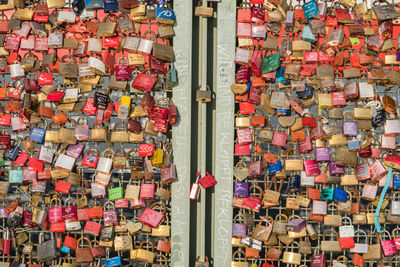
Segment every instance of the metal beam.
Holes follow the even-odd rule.
[[[198,102],[198,121],[199,125],[198,130],[198,140],[199,164],[198,168],[201,172],[202,177],[206,175],[206,161],[207,139],[207,103],[203,102]],[[206,235],[206,190],[201,187],[200,198],[197,207],[198,214],[197,219],[197,256],[201,256],[199,260],[202,262],[205,261]],[[199,53],[199,60],[200,64],[199,73],[200,90],[207,90],[207,55],[208,51],[207,46],[207,33],[208,35],[207,27],[208,23],[207,22],[208,18],[204,17],[200,17],[199,30],[199,42],[200,46]],[[203,6],[207,6],[208,2],[203,0]]]
[[[234,118],[234,97],[229,88],[234,81],[234,73],[235,71],[234,58],[236,39],[235,29],[236,21],[236,1],[228,0],[223,0],[218,4],[217,15],[217,68],[216,73],[217,77],[216,98],[216,126],[215,142],[216,146],[214,158],[215,160],[215,175],[217,182],[214,195],[215,204],[213,217],[214,221],[213,245],[214,251],[213,260],[214,266],[229,266],[231,261],[232,249],[231,241],[232,239],[232,210],[233,176]]]
[[[173,127],[173,136],[172,140],[173,146],[174,161],[178,177],[178,181],[174,182],[172,186],[171,221],[171,266],[176,267],[185,267],[190,266],[190,203],[189,194],[191,182],[190,176],[191,170],[191,131],[192,75],[192,1],[174,1],[174,9],[176,16],[177,23],[175,27],[174,48],[176,60],[175,67],[178,73],[178,80],[179,84],[173,89],[173,102],[177,107],[179,114],[179,118],[177,126]]]

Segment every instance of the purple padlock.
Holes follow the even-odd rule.
[[[76,158],[80,157],[85,146],[85,144],[83,143],[78,143],[76,144],[72,144],[68,145],[66,152],[66,154],[72,157]]]
[[[357,124],[354,120],[354,114],[351,112],[347,112],[344,114],[343,127],[343,134],[346,136],[357,136],[358,132]],[[350,119],[346,121],[346,120],[348,117],[352,117]]]
[[[330,161],[330,148],[328,147],[316,147],[315,154],[316,160],[317,162],[321,162]]]
[[[344,172],[344,167],[336,164],[334,161],[330,161],[329,163],[330,173],[332,175],[344,175],[345,171]]]
[[[238,237],[245,238],[247,235],[246,227],[245,224],[241,223],[232,223],[232,237]]]
[[[287,230],[288,231],[295,232],[299,232],[306,227],[307,223],[308,222],[304,219],[299,218],[295,218],[291,220],[286,224]]]
[[[399,61],[400,61],[400,52],[396,52],[396,60]]]
[[[248,188],[248,183],[246,182],[235,182],[234,189],[235,187],[234,195],[235,193],[235,197],[248,197],[249,193]]]
[[[345,121],[344,123],[343,121],[343,134],[346,136],[357,136],[358,131],[357,124],[356,122],[349,122]]]

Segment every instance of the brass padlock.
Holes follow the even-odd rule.
[[[207,90],[197,90],[196,93],[196,101],[199,102],[211,102],[211,91]]]

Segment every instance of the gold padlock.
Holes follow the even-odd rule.
[[[283,253],[283,257],[282,262],[286,264],[290,264],[299,265],[301,264],[301,255],[302,254],[293,252],[286,251]],[[298,248],[299,246],[300,245],[296,242],[293,242],[293,244],[296,244]]]
[[[250,118],[247,116],[241,116],[239,115],[239,111],[237,112],[236,121],[236,127],[250,127]]]
[[[331,93],[319,93],[318,96],[318,108],[321,109],[331,109],[333,106],[332,101],[332,97]]]
[[[346,137],[342,134],[334,134],[336,135],[332,135],[332,136],[329,140],[329,145],[332,146],[338,146],[347,145],[348,142]]]
[[[297,52],[310,51],[311,49],[311,43],[306,41],[300,40],[296,40],[292,41],[292,50],[293,52]]]

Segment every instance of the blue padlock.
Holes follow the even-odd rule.
[[[104,11],[107,12],[118,12],[118,1],[116,0],[104,0]]]
[[[277,77],[278,82],[279,82],[285,86],[291,85],[290,84],[290,80],[289,80],[284,77],[285,69],[283,67],[279,67],[277,71],[276,77]]]
[[[306,19],[310,19],[319,14],[318,8],[316,2],[313,0],[310,1],[305,3],[304,2],[303,9]]]
[[[302,31],[301,38],[302,40],[312,43],[316,42],[315,41],[316,36],[313,32],[312,34],[311,28],[308,25],[304,25],[304,27]]]
[[[83,0],[73,0],[72,3],[72,7],[73,11],[76,16],[80,16],[83,12],[85,8],[85,1]]]
[[[30,137],[30,140],[34,141],[41,144],[43,143],[46,131],[47,130],[40,128],[36,127],[32,129]]]
[[[300,187],[300,175],[295,174],[297,175],[288,176],[288,191],[291,192],[297,191]]]
[[[4,156],[4,158],[9,160],[14,161],[22,151],[22,150],[19,146],[20,143],[18,143],[18,144],[14,146],[10,149],[5,151]]]
[[[348,140],[348,146],[349,150],[356,150],[360,149],[360,144],[358,140],[356,139],[352,140]]]
[[[282,169],[282,164],[281,160],[277,160],[277,162],[275,163],[270,163],[268,167],[269,167],[269,174],[275,174],[281,171]]]
[[[101,0],[87,0],[85,1],[86,9],[86,10],[91,11],[98,9],[103,9],[103,1]]]
[[[393,177],[393,188],[396,189],[400,189],[400,174],[394,174]]]
[[[61,251],[68,254],[69,252],[70,254],[70,248],[66,247],[67,246],[62,246]]]
[[[22,184],[23,182],[23,170],[21,169],[11,169],[9,172],[9,183],[12,184]]]
[[[298,91],[296,92],[297,96],[301,99],[308,99],[312,98],[313,94],[313,88],[307,84],[305,84],[305,90],[303,91]]]
[[[174,66],[173,63],[170,70],[170,80],[172,84],[172,85],[176,85],[178,82],[178,75],[177,71]]]
[[[105,267],[108,267],[121,266],[121,256],[116,256],[109,259],[106,259],[105,262]]]
[[[282,109],[278,108],[277,110],[276,108],[276,114],[279,116],[290,116],[291,114],[291,110],[289,109]]]
[[[333,196],[334,200],[341,202],[347,202],[347,192],[344,190],[340,188],[336,188],[335,187]]]
[[[176,20],[175,16],[175,12],[173,10],[161,8],[156,8],[156,19],[161,22],[164,23],[173,25],[174,24]]]

